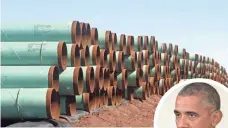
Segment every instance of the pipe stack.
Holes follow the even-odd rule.
[[[225,68],[221,66],[214,59],[197,54],[188,53],[187,50],[171,43],[158,43],[154,36],[136,36],[116,33],[109,30],[99,30],[95,27],[90,27],[89,23],[74,21],[69,23],[23,23],[3,24],[1,36],[2,38],[2,50],[1,65],[2,71],[1,75],[2,79],[2,118],[9,119],[35,119],[39,118],[44,119],[49,118],[58,120],[61,115],[65,115],[72,116],[76,114],[76,110],[83,110],[89,112],[105,105],[120,105],[124,98],[130,101],[135,99],[146,100],[151,94],[163,95],[173,86],[178,83],[181,79],[204,78],[215,80],[228,87],[228,76]]]

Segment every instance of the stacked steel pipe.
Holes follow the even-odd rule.
[[[76,110],[82,110],[90,112],[94,109],[107,105],[120,105],[124,98],[130,101],[134,99],[144,100],[153,94],[164,95],[168,90],[182,79],[203,78],[212,79],[228,86],[228,78],[226,70],[213,59],[201,55],[188,53],[185,48],[181,48],[177,45],[162,43],[158,43],[154,36],[135,36],[122,34],[118,34],[109,30],[99,30],[94,27],[91,28],[89,23],[74,21],[70,23],[43,24],[39,23],[35,24],[26,23],[22,24],[18,23],[8,24],[3,24],[1,36],[2,40],[2,51],[1,64],[2,71],[1,75],[2,79],[2,95],[1,99],[2,107],[2,118],[9,119],[51,118],[58,120],[60,115],[65,115],[72,116],[76,114]]]

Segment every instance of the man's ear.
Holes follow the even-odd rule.
[[[222,112],[219,110],[215,111],[212,115],[212,125],[215,127],[221,120],[223,116]]]

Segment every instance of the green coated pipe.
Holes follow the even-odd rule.
[[[150,66],[148,65],[143,65],[142,69],[143,73],[143,79],[145,82],[149,82],[150,72]]]
[[[75,98],[76,96],[76,109],[79,110],[84,110],[88,112],[91,112],[93,105],[93,98],[94,98],[92,94],[88,93],[84,93],[80,95],[76,95]]]
[[[150,72],[150,77],[155,77],[157,73],[157,71],[156,67],[153,67]]]
[[[74,22],[62,23],[27,23],[2,23],[1,34],[1,41],[6,42],[19,42],[46,41],[64,41],[68,44],[75,43],[79,43],[81,40],[81,34],[80,25],[78,21],[72,21]]]
[[[178,76],[177,69],[175,69],[171,71],[171,76],[173,79],[173,81],[176,81]]]
[[[128,72],[128,80],[127,78],[128,82],[128,86],[134,86],[132,87],[140,86],[140,82],[144,79],[142,78],[143,76],[143,72],[141,68],[138,68],[134,71]]]
[[[1,65],[4,66],[28,66],[26,65],[33,66],[41,66],[58,65],[61,69],[65,70],[65,69],[67,65],[67,50],[66,43],[64,42],[18,42],[14,43],[6,42],[1,42],[2,49],[1,54]]]
[[[57,90],[59,89],[59,71],[57,67],[55,66],[1,66],[1,87],[4,88],[53,88]]]
[[[81,67],[67,67],[65,71],[62,72],[59,76],[59,94],[62,95],[78,95],[82,94],[83,90],[84,81],[83,80],[83,72]]]
[[[192,79],[192,72],[190,71],[188,71],[187,79],[188,77],[188,79]]]
[[[102,30],[98,30],[98,34],[99,32],[98,37],[98,44],[100,48],[101,49],[105,49],[109,51],[112,50],[112,36],[111,31],[107,30],[106,31]]]
[[[100,64],[100,49],[98,45],[92,45],[90,46],[89,47],[90,58],[89,61],[89,65],[96,65]]]
[[[76,67],[80,66],[80,49],[79,45],[75,44],[68,44],[66,45],[67,49],[67,53],[68,61],[67,66],[70,67]]]
[[[167,67],[165,66],[161,66],[161,74],[160,74],[162,78],[165,78],[166,76],[167,71]]]
[[[184,71],[185,61],[185,59],[180,59],[180,67],[181,71]]]
[[[127,89],[128,82],[127,78],[128,80],[128,71],[126,69],[122,69],[122,72],[117,74],[117,87],[122,90]]]
[[[62,115],[66,115],[71,116],[76,115],[76,101],[75,96],[60,96],[60,106],[61,110],[60,114]]]
[[[84,93],[88,92],[89,93],[93,93],[95,88],[95,84],[94,77],[95,76],[94,73],[94,69],[93,67],[85,66],[84,67],[80,67],[82,68],[83,76],[84,85],[83,86],[83,91]]]
[[[135,59],[134,57],[130,55],[131,56],[125,56],[124,59],[124,68],[130,71],[136,70],[135,69],[135,62],[136,64]]]
[[[142,86],[134,88],[134,98],[144,100],[146,100],[146,82],[143,82]]]
[[[47,119],[49,118],[58,120],[59,119],[60,111],[60,100],[58,92],[55,91],[55,89],[49,88],[11,88],[5,89],[7,88],[2,88],[1,91],[1,118],[4,119],[17,119],[21,120],[26,119]]]

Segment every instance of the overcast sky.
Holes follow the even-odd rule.
[[[180,0],[136,0],[111,0],[113,1],[105,0],[67,0],[44,0],[1,0],[2,4],[1,11],[2,22],[21,22],[25,21],[30,22],[52,22],[56,21],[57,22],[77,20],[84,22],[89,22],[91,26],[103,29],[108,29],[118,34],[122,33],[131,34],[135,36],[142,35],[155,36],[159,43],[164,43],[162,42],[177,44],[181,47],[185,47],[189,53],[198,53],[207,56],[212,57],[227,69],[228,67],[228,2],[225,0],[192,0],[188,1]]]

